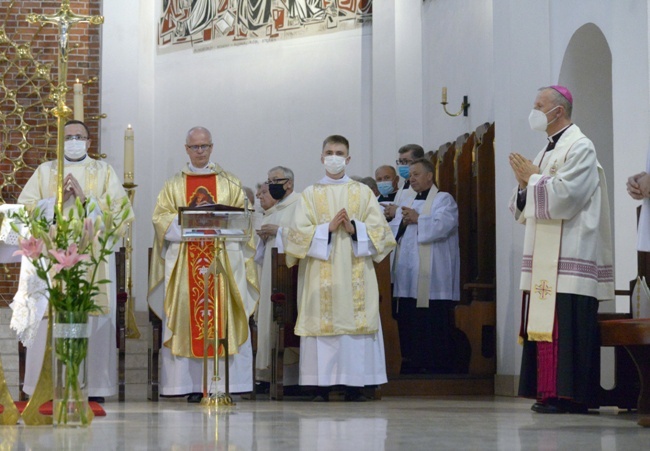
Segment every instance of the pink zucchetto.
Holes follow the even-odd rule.
[[[573,104],[573,100],[572,95],[568,88],[558,85],[553,85],[549,87],[558,92],[568,100],[571,105]]]

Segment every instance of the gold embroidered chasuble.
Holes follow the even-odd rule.
[[[385,258],[396,245],[393,235],[372,192],[367,186],[348,179],[345,183],[318,183],[307,188],[303,193],[295,214],[294,222],[286,233],[285,250],[290,265],[300,258],[298,316],[295,333],[300,336],[314,336],[372,334],[379,330],[379,293],[373,261],[379,262]],[[355,258],[351,236],[341,228],[331,233],[331,249],[327,261],[307,256],[318,226],[329,223],[342,208],[346,208],[349,218],[358,222],[357,235],[364,224],[368,238],[376,250],[376,255]]]
[[[122,201],[127,195],[118,176],[112,166],[104,162],[87,157],[78,163],[65,161],[64,176],[72,174],[79,183],[87,199],[86,209],[89,210],[89,202],[94,201],[102,212],[107,210],[107,197],[110,196],[112,209],[118,211]],[[56,198],[57,188],[57,176],[58,170],[56,161],[50,161],[40,165],[26,184],[18,199],[18,203],[25,205],[29,211],[33,210],[42,200]],[[111,313],[109,307],[111,303],[108,298],[108,284],[101,284],[99,293],[94,300],[102,309],[102,315]],[[109,274],[107,262],[102,262],[99,267],[98,280],[107,279]],[[75,205],[75,198],[71,197],[64,203],[63,208],[66,215]],[[134,218],[133,210],[131,210],[128,222]]]
[[[150,277],[150,293],[167,276],[163,309],[168,327],[172,332],[172,338],[164,343],[174,355],[182,357],[202,357],[203,352],[197,348],[196,341],[204,337],[192,336],[191,328],[196,320],[202,321],[202,305],[199,313],[190,301],[190,289],[201,292],[192,294],[196,298],[203,299],[203,276],[190,286],[190,279],[199,277],[190,274],[188,262],[190,243],[170,243],[165,241],[165,235],[173,222],[178,220],[178,207],[187,206],[188,177],[206,177],[206,174],[193,173],[186,167],[166,182],[159,195],[153,216],[155,234]],[[236,354],[240,345],[248,339],[248,318],[254,312],[259,294],[256,266],[253,260],[254,254],[253,237],[246,243],[225,242],[226,251],[219,254],[223,265],[227,270],[227,280],[220,274],[217,284],[211,284],[215,291],[216,298],[228,304],[228,332],[229,354]],[[244,206],[244,195],[239,180],[232,174],[224,171],[216,164],[210,163],[211,174],[216,180],[216,203],[240,208]],[[196,257],[204,262],[199,264],[206,270],[213,258],[212,245],[206,244],[202,252],[197,252]],[[162,313],[157,306],[152,305],[153,310]]]

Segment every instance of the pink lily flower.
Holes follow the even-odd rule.
[[[41,256],[45,249],[43,240],[35,238],[32,236],[26,239],[21,239],[19,245],[20,249],[14,252],[13,256],[21,255],[26,257],[31,260],[35,260]]]
[[[58,262],[57,264],[54,264],[52,268],[55,273],[59,273],[63,269],[68,269],[73,267],[81,261],[86,261],[90,260],[90,256],[87,254],[80,254],[77,252],[78,248],[76,243],[72,243],[67,250],[51,250],[49,251],[55,258]]]

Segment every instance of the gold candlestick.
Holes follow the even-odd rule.
[[[133,249],[132,242],[133,221],[128,223],[124,238],[125,258],[125,282],[127,294],[126,317],[126,338],[138,339],[141,335],[137,326],[135,315],[135,300],[133,295],[132,268],[132,253]],[[138,185],[131,183],[124,183],[123,186],[129,199],[132,210],[134,205],[135,189]]]

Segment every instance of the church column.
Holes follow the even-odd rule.
[[[371,162],[373,169],[382,164],[389,164],[393,162],[398,147],[407,143],[423,143],[422,74],[422,41],[421,0],[403,0],[399,2],[374,2],[373,7],[372,61],[372,137],[373,149]]]

